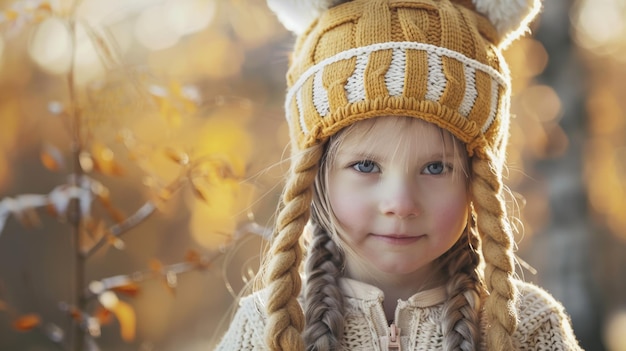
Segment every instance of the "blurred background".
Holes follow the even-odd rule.
[[[285,87],[284,77],[293,37],[277,21],[262,0],[100,0],[18,1],[0,0],[0,339],[0,350],[62,350],[71,338],[70,317],[89,321],[88,350],[211,350],[228,324],[235,298],[257,267],[264,229],[271,225],[285,170],[287,131],[282,110]],[[520,267],[519,275],[544,287],[565,305],[582,346],[587,350],[626,351],[626,47],[626,0],[549,0],[531,33],[506,50],[513,78],[512,124],[506,184],[518,195],[517,207],[524,226],[517,238],[519,257],[533,269]],[[85,315],[76,314],[71,306],[82,303]],[[73,201],[83,205],[78,212],[71,210]],[[75,182],[80,173],[89,184]]]

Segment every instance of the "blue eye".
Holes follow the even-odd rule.
[[[352,165],[352,168],[359,172],[363,173],[367,173],[378,172],[380,171],[379,167],[373,161],[369,160],[364,160],[356,163]]]
[[[427,174],[435,175],[439,175],[445,173],[447,166],[441,162],[435,162],[428,164],[425,168],[424,172]]]

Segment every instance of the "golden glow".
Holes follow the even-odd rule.
[[[192,34],[208,27],[212,21],[216,11],[216,3],[212,0],[171,0],[164,5],[167,14],[166,19],[168,26],[181,36]]]
[[[151,50],[162,50],[172,47],[177,44],[182,37],[202,30],[209,26],[215,14],[216,9],[216,5],[213,1],[201,0],[179,0],[158,3],[141,12],[135,26],[135,33],[137,40],[147,48]]]
[[[5,42],[3,38],[1,36],[0,38],[0,71],[2,71],[4,63],[4,54]]]
[[[626,13],[626,3],[621,0],[583,0],[578,2],[578,8],[573,16],[576,38],[580,46],[593,51],[598,54],[615,54],[616,58],[620,56],[618,52],[623,52],[624,46],[624,39],[626,36],[626,26],[624,20]]]
[[[55,18],[49,18],[42,22],[36,29],[32,36],[29,48],[30,56],[43,70],[53,74],[63,74],[68,72],[71,64],[71,39],[69,29],[66,23],[59,19]]]
[[[174,46],[180,39],[180,34],[175,31],[170,27],[166,25],[166,20],[168,15],[167,8],[162,5],[155,5],[140,14],[135,26],[135,33],[137,40],[147,48],[151,50],[160,50]]]
[[[603,334],[603,338],[608,350],[613,351],[626,351],[626,333],[623,332],[626,330],[626,311],[623,309],[616,311],[611,315],[606,324],[606,327]]]

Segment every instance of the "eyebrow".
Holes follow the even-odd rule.
[[[354,159],[363,159],[382,160],[386,160],[390,157],[384,157],[380,154],[367,152],[339,151],[336,156],[344,157]],[[421,156],[419,158],[430,159],[455,159],[455,153],[451,152],[436,152],[429,154]]]

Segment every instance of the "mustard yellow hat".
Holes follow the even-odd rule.
[[[448,130],[466,144],[470,155],[479,154],[487,147],[495,151],[504,147],[508,126],[510,92],[509,73],[500,49],[521,32],[539,9],[538,1],[473,1],[423,0],[417,1],[379,0],[327,1],[304,1],[268,0],[269,4],[286,26],[299,34],[287,76],[288,89],[285,108],[293,139],[301,149],[322,142],[342,128],[362,119],[384,115],[402,115],[420,118]]]

